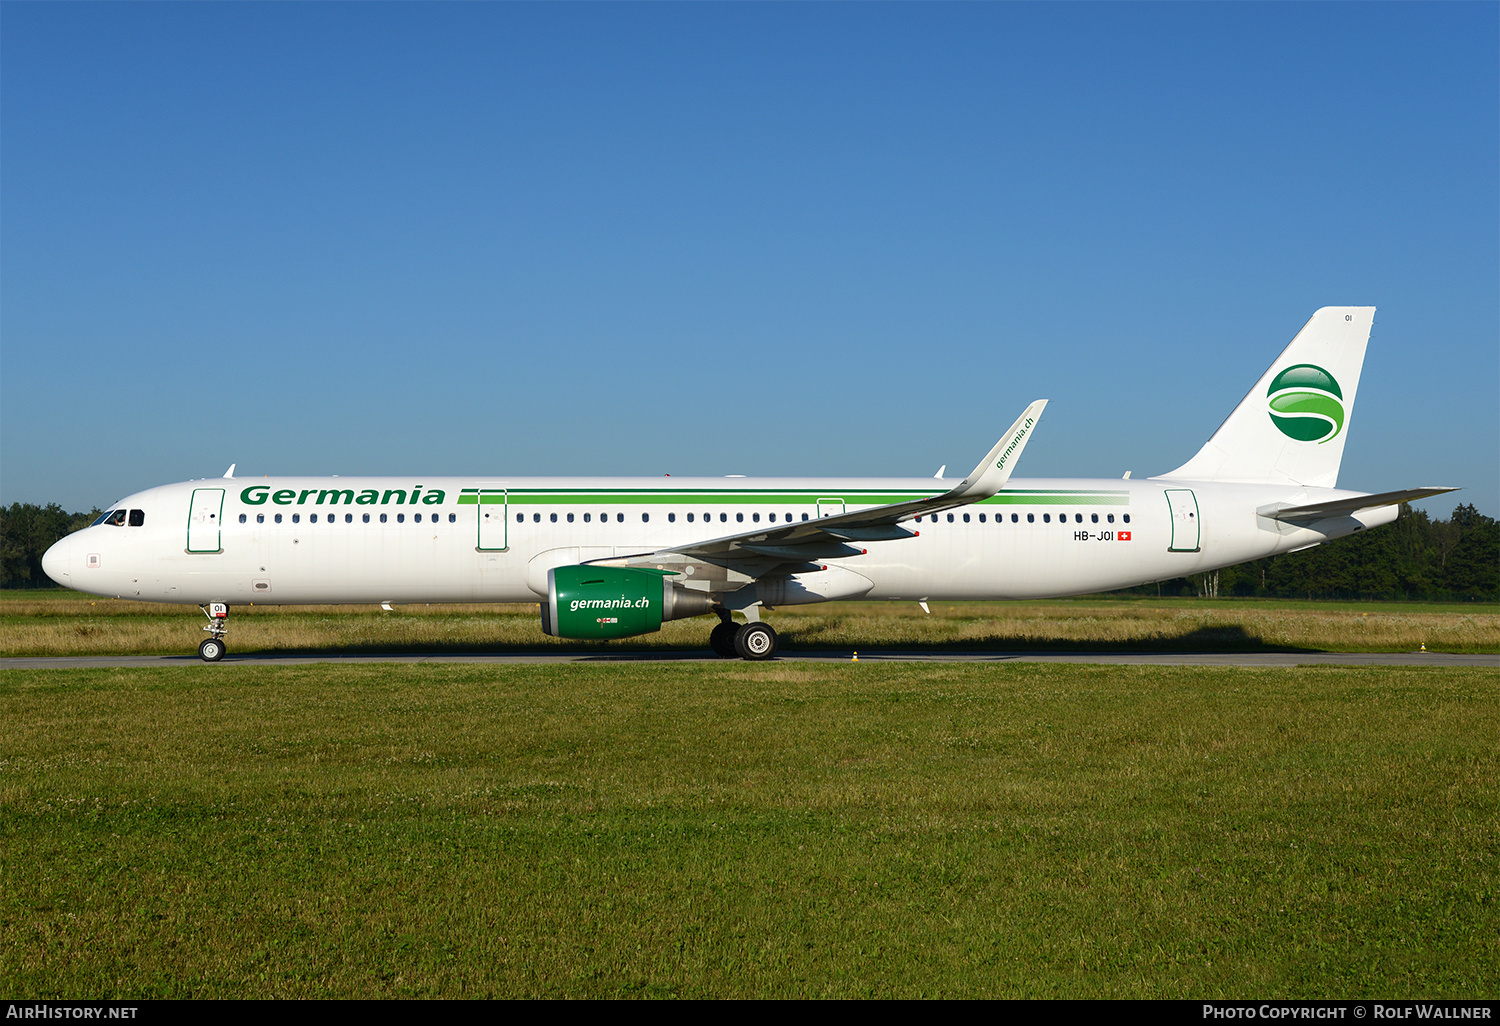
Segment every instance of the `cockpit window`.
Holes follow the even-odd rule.
[[[90,526],[97,526],[105,523],[118,511],[111,509],[101,514]]]
[[[102,518],[100,522],[112,526],[125,526],[127,521],[127,510],[123,509],[120,509],[111,511]]]
[[[136,527],[143,526],[144,522],[144,511],[139,509],[133,509],[129,511],[129,518],[128,522],[130,527]]]

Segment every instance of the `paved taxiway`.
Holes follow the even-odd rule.
[[[858,654],[859,662],[986,662],[1073,663],[1119,665],[1282,667],[1327,665],[1348,666],[1423,666],[1500,668],[1500,654],[1279,652],[1273,653],[1118,653],[869,651]],[[220,664],[205,664],[194,654],[155,656],[21,657],[0,658],[0,669],[152,667],[199,665],[281,666],[320,663],[413,663],[548,664],[630,662],[722,661],[705,651],[622,651],[614,652],[547,652],[521,653],[329,655],[228,654]],[[853,652],[822,651],[818,652],[785,652],[776,657],[779,662],[852,662]]]

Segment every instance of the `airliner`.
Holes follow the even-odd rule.
[[[781,606],[839,600],[976,600],[1045,598],[1115,590],[1302,549],[1396,520],[1400,503],[1457,489],[1432,486],[1371,494],[1337,488],[1337,479],[1375,308],[1329,307],[1318,310],[1199,452],[1175,471],[1142,479],[1011,479],[1047,401],[1032,402],[965,479],[852,479],[732,478],[284,477],[207,479],[151,488],[116,502],[90,526],[59,541],[44,554],[43,569],[59,585],[106,597],[199,605],[208,621],[198,655],[208,662],[223,659],[231,604],[537,602],[545,634],[572,639],[615,639],[653,632],[672,619],[714,615],[709,644],[719,656],[761,660],[775,656],[779,636],[761,614]]]

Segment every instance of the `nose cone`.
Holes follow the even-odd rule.
[[[64,587],[74,587],[70,577],[71,563],[71,552],[74,540],[72,537],[64,537],[52,545],[42,556],[42,566],[45,573],[52,581]]]

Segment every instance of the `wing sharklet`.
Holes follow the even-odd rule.
[[[1044,399],[1032,402],[1007,432],[966,478],[943,498],[963,498],[968,502],[978,501],[992,496],[1004,488],[1030,436],[1031,430],[1049,401]]]
[[[998,494],[1005,486],[1048,400],[1037,400],[1029,405],[985,457],[958,486],[940,495],[822,518],[812,523],[830,533],[849,526],[854,528],[893,525],[916,516],[943,511],[979,502]]]

